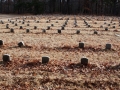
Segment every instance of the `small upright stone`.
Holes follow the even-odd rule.
[[[23,47],[24,46],[24,42],[22,41],[18,43],[18,47]]]
[[[46,23],[49,23],[49,21],[46,21]]]
[[[76,34],[80,34],[80,30],[78,30],[77,29]]]
[[[84,43],[82,42],[79,43],[79,48],[85,49],[84,48]]]
[[[26,25],[29,26],[29,24]]]
[[[105,31],[108,31],[108,28],[106,26]]]
[[[9,54],[4,54],[2,58],[4,63],[10,62],[11,61],[10,56]]]
[[[61,30],[59,29],[58,28],[58,33],[61,34]]]
[[[46,33],[46,30],[44,29],[43,28],[42,33]]]
[[[22,24],[25,24],[25,22],[22,22]]]
[[[6,28],[8,29],[9,28],[9,24],[6,24]]]
[[[18,26],[16,22],[15,25],[16,26]]]
[[[37,26],[34,26],[34,29],[37,29]]]
[[[88,59],[86,58],[81,58],[81,64],[87,66],[88,64]]]
[[[103,28],[102,24],[100,27],[101,28]]]
[[[64,26],[63,27],[62,25],[61,30],[64,30]]]
[[[46,57],[42,57],[42,64],[47,64],[49,61],[49,57],[45,56]]]
[[[54,25],[55,24],[51,24],[52,28]]]
[[[96,24],[97,24],[97,22],[93,23]]]
[[[23,29],[22,25],[21,27],[20,25],[20,29]]]
[[[98,34],[98,32],[96,31],[94,31],[94,34]]]
[[[50,26],[47,26],[47,30],[50,30]]]
[[[12,27],[10,30],[11,33],[14,33],[14,29]]]
[[[3,20],[2,22],[1,20],[1,24],[4,24]]]
[[[115,26],[112,27],[115,28]]]
[[[28,29],[26,29],[26,33],[29,33],[31,31]]]
[[[110,24],[107,25],[110,26]]]
[[[79,25],[75,24],[74,27],[77,27]]]
[[[14,21],[11,23],[14,24]]]
[[[87,26],[90,28],[90,25]]]
[[[4,44],[2,39],[1,41],[0,39],[0,46],[2,46]]]
[[[110,50],[111,48],[111,44],[106,44],[106,45],[105,49]]]
[[[39,21],[36,22],[39,23]]]

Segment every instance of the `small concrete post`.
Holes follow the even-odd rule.
[[[28,29],[26,29],[26,33],[29,33],[31,31]]]
[[[77,29],[76,34],[80,34],[80,30],[78,30]]]
[[[88,64],[88,59],[86,58],[81,58],[81,64],[87,66]]]
[[[84,43],[82,42],[79,43],[79,48],[85,49],[84,48]]]
[[[11,33],[14,33],[14,29],[12,27],[10,30]]]
[[[42,33],[46,33],[46,30],[44,29],[43,28]]]
[[[20,25],[20,29],[23,29],[22,25],[21,27]]]
[[[108,31],[108,27],[107,28],[106,26],[105,31]]]
[[[58,28],[58,33],[61,34],[61,30],[59,29]]]
[[[0,39],[0,46],[2,46],[4,44],[2,39],[1,41]]]
[[[34,26],[34,29],[37,29],[37,26]]]
[[[106,44],[105,49],[110,50],[112,45],[110,44]]]
[[[49,57],[48,56],[44,56],[43,58],[42,56],[42,64],[47,64],[49,61]]]
[[[18,43],[18,47],[21,47],[25,46],[23,41],[22,41]]]
[[[98,34],[98,32],[96,31],[94,31],[94,34]]]
[[[4,63],[10,62],[11,61],[10,56],[9,54],[4,54],[2,58]]]

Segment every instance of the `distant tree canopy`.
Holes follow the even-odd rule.
[[[41,14],[48,13],[53,14],[53,13],[70,14],[90,14],[94,15],[92,14],[99,15],[120,15],[120,0],[0,0],[0,13],[15,13],[22,14],[26,13],[35,14]]]

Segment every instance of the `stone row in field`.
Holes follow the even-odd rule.
[[[120,27],[120,23],[119,18],[105,18],[104,16],[104,20],[102,17],[95,18],[91,17],[74,17],[76,18],[60,17],[56,18],[50,17],[47,18],[43,17],[34,17],[30,16],[32,17],[21,17],[13,19],[3,20],[1,20],[0,24],[1,28],[1,32],[3,30],[5,32],[13,32],[11,33],[18,32],[19,34],[20,30],[22,32],[30,33],[28,32],[38,32],[36,33],[40,32],[43,33],[50,32],[46,30],[54,31],[52,32],[56,33],[60,33],[65,32],[62,30],[67,30],[67,32],[74,33],[75,33],[79,34],[81,30],[82,31],[95,31],[92,33],[97,34],[98,34],[98,31],[104,31],[119,32]]]

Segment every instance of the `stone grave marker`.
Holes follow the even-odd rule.
[[[4,54],[2,58],[4,63],[10,62],[11,60],[10,55],[8,54]]]
[[[88,64],[88,59],[86,58],[81,58],[81,64],[87,66]]]
[[[49,57],[48,56],[44,56],[43,58],[42,56],[42,64],[47,64],[49,61]]]

